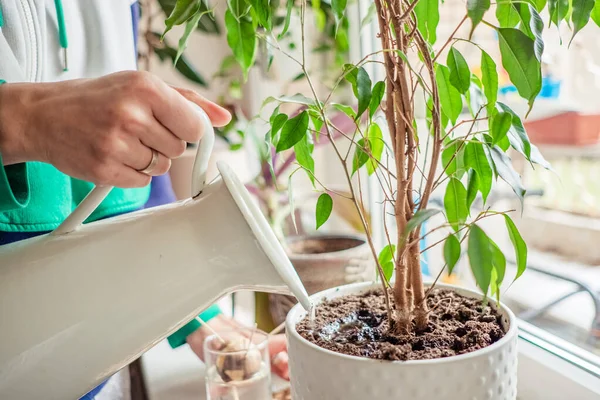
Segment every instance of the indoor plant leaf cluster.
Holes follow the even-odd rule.
[[[477,285],[485,295],[500,296],[500,286],[506,278],[506,255],[482,228],[481,221],[491,216],[503,215],[518,269],[515,279],[523,273],[527,262],[527,247],[507,211],[495,212],[486,207],[483,212],[473,213],[471,206],[478,196],[485,205],[496,183],[501,180],[507,183],[521,201],[527,192],[511,163],[510,152],[519,153],[532,165],[550,168],[528,137],[522,120],[508,105],[498,101],[498,67],[502,67],[531,110],[542,86],[541,58],[544,50],[542,33],[546,26],[539,13],[547,9],[550,24],[570,23],[574,36],[591,20],[598,24],[598,2],[584,0],[562,1],[504,1],[493,4],[488,0],[467,0],[463,17],[454,31],[443,43],[436,42],[441,2],[437,0],[374,0],[374,12],[369,17],[377,20],[382,49],[341,68],[332,92],[343,82],[349,83],[355,98],[354,104],[335,104],[331,95],[319,96],[307,67],[304,34],[310,9],[318,22],[325,3],[290,0],[281,14],[272,1],[234,0],[228,3],[226,22],[228,41],[241,68],[246,72],[255,62],[254,55],[259,42],[264,41],[297,63],[310,90],[309,94],[288,98],[267,99],[278,105],[268,120],[271,130],[263,139],[268,154],[288,156],[286,163],[307,174],[315,190],[324,193],[317,203],[316,218],[319,227],[330,216],[336,195],[352,201],[368,239],[376,262],[384,294],[389,297],[388,317],[398,332],[427,327],[429,313],[421,271],[420,254],[430,248],[420,250],[421,225],[435,215],[442,214],[446,221],[433,230],[444,229],[448,233],[442,241],[445,266],[451,272],[458,263],[464,246]],[[381,252],[377,252],[363,208],[362,170],[382,186],[384,212],[394,215],[394,226],[385,226],[388,243]],[[340,193],[328,189],[317,179],[312,153],[319,144],[330,146],[345,172],[348,190]],[[277,39],[289,26],[294,12],[299,14],[302,37],[301,57],[295,59],[277,44]],[[471,40],[474,30],[490,30],[498,39],[496,51],[499,57]],[[480,54],[481,73],[476,75],[457,45],[470,46]],[[347,22],[345,1],[337,0],[327,4],[334,11],[336,33]],[[419,134],[415,96],[422,96],[426,107],[426,132]],[[342,129],[330,116],[340,111],[353,122],[352,130]],[[385,80],[374,82],[368,71],[370,63],[383,65]],[[301,109],[292,115],[281,112],[279,106],[289,103],[299,104]],[[442,192],[443,206],[438,211],[430,203],[434,191]],[[470,24],[468,37],[459,36],[460,28]],[[279,27],[272,20],[279,15],[284,19]]]

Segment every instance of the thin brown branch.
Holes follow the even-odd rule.
[[[465,15],[456,27],[447,40],[443,45],[437,52],[432,61],[435,63],[438,58],[453,39],[456,34],[461,27],[468,18],[468,17],[469,16]]]

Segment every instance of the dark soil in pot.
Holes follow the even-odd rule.
[[[419,360],[441,358],[468,353],[488,346],[500,340],[505,334],[501,324],[501,316],[489,305],[484,306],[480,300],[464,296],[447,289],[434,289],[427,299],[431,311],[429,326],[423,332],[414,332],[409,335],[395,335],[390,332],[384,300],[381,290],[375,290],[359,294],[346,296],[324,301],[317,306],[314,326],[305,318],[297,326],[298,333],[307,340],[323,348],[344,354],[384,360]]]

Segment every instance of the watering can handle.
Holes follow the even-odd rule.
[[[203,136],[198,144],[198,148],[193,166],[191,186],[193,199],[201,194],[205,184],[210,155],[214,146],[215,136],[214,129],[210,120],[206,113],[198,106],[192,103],[202,121],[203,132]],[[96,186],[73,211],[65,220],[65,221],[50,234],[55,235],[62,235],[73,231],[87,219],[98,206],[103,201],[113,188],[112,186]]]

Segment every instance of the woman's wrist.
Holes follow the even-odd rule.
[[[28,140],[28,130],[27,128],[28,120],[33,119],[32,110],[28,99],[31,98],[30,87],[34,84],[17,84],[5,83],[0,85],[0,151],[2,155],[2,161],[4,165],[8,165],[35,160],[33,155],[32,148]]]

